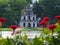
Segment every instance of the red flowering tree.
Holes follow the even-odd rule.
[[[53,35],[54,30],[56,27],[56,25],[55,24],[51,24],[50,26],[49,24],[49,30],[53,31],[52,32]]]
[[[11,28],[13,31],[12,35],[14,35],[14,33],[19,33],[20,29],[20,26],[12,25],[8,28]]]
[[[60,24],[60,16],[55,16],[55,19],[58,21],[56,22]]]
[[[12,35],[14,35],[15,29],[18,27],[16,25],[12,25],[8,28],[11,28],[13,31]]]
[[[4,18],[0,18],[0,28],[2,27],[3,23],[7,22],[6,21],[6,19]],[[0,33],[0,37],[2,37],[2,33]],[[1,30],[2,29],[0,29],[0,30]]]
[[[48,17],[44,17],[43,20],[45,20],[45,23],[48,29],[49,23],[50,18]]]
[[[11,25],[10,28],[14,30],[18,27],[15,25]]]
[[[4,22],[5,24],[6,20],[5,18],[0,18],[0,26],[1,28]]]
[[[49,26],[49,22],[50,18],[48,17],[44,17],[42,21],[41,20],[40,25],[42,25],[44,31],[44,26],[46,23],[47,29]]]
[[[40,23],[41,27],[42,25],[42,27],[44,31],[45,20],[42,20]]]

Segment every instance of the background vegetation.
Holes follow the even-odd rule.
[[[18,24],[20,19],[21,13],[21,12],[24,8],[25,7],[30,5],[28,4],[32,4],[33,6],[33,12],[38,16],[36,17],[44,18],[42,17],[46,16],[50,17],[52,21],[49,23],[54,23],[55,22],[54,17],[54,16],[59,15],[60,15],[60,0],[39,0],[37,3],[37,1],[34,3],[32,3],[32,0],[0,0],[0,17],[3,17],[7,19],[6,25],[5,23],[3,27],[8,27],[13,24],[19,25]]]

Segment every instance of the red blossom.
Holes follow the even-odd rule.
[[[55,16],[56,19],[59,24],[60,24],[60,16]]]
[[[10,28],[14,30],[18,27],[15,25],[11,25]]]
[[[6,19],[4,18],[0,18],[0,22],[5,23],[6,21]]]
[[[51,24],[49,27],[50,30],[54,30],[55,27],[56,29],[56,25],[55,24]]]
[[[48,21],[51,19],[48,17],[44,17],[43,20]]]
[[[60,20],[60,16],[56,16],[54,17],[58,20]]]
[[[45,21],[46,20],[42,20],[40,23],[40,25],[43,25],[44,27]]]

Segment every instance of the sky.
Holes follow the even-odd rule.
[[[35,1],[40,1],[38,0],[32,0],[33,4]]]
[[[40,1],[38,0],[32,0],[33,4],[35,1]],[[33,5],[30,4],[31,8]]]

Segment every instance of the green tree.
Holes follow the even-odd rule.
[[[51,19],[52,20],[51,23],[54,23],[55,22],[54,18],[56,15],[60,15],[59,11],[60,13],[60,7],[57,6],[60,5],[60,1],[58,0],[43,0],[42,3],[43,7],[43,11],[42,14],[46,16],[49,16]]]
[[[41,12],[42,14],[42,9],[43,9],[39,2],[35,2],[33,5],[33,9],[34,15],[35,13],[38,17],[42,17]]]
[[[60,0],[39,0],[38,4],[36,1],[33,6],[34,8],[33,7],[34,10],[32,11],[36,12],[34,13],[38,15],[37,16],[42,18],[42,17],[46,16],[50,17],[52,21],[49,23],[54,23],[55,22],[54,18],[56,15],[60,15],[59,11],[60,13]]]
[[[8,27],[13,24],[17,24],[19,22],[21,14],[21,10],[25,7],[29,5],[30,4],[26,1],[28,0],[10,0],[12,1],[8,0],[10,1],[5,0],[5,2],[1,0],[2,2],[0,5],[0,17],[3,17],[7,19],[7,23],[3,25],[5,26],[2,27]],[[7,3],[6,4],[6,2],[7,2]]]

